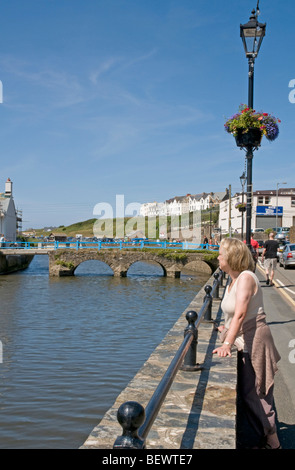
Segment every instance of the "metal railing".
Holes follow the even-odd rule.
[[[116,240],[112,241],[105,241],[101,240],[95,241],[82,241],[78,240],[68,241],[37,241],[15,242],[2,242],[1,245],[0,250],[11,249],[24,249],[28,250],[33,249],[47,250],[68,249],[73,249],[77,250],[84,249],[94,249],[98,250],[115,248],[121,250],[130,248],[134,249],[136,248],[141,249],[145,248],[158,249],[203,250],[210,250],[217,251],[220,247],[217,245],[212,245],[200,243],[182,242],[154,241],[149,240],[131,241]]]
[[[178,370],[193,371],[200,370],[203,368],[196,362],[197,356],[198,328],[201,322],[212,322],[212,300],[219,297],[219,287],[222,283],[224,276],[223,272],[220,270],[214,273],[214,281],[213,286],[208,285],[204,288],[206,293],[203,303],[198,315],[195,311],[187,311],[186,316],[188,324],[184,331],[184,339],[145,409],[140,403],[133,401],[127,401],[120,406],[117,413],[117,418],[123,430],[122,436],[118,436],[114,444],[113,448],[140,449],[144,449],[147,436],[154,422],[178,371]]]

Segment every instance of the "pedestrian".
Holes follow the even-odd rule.
[[[5,238],[3,234],[0,234],[0,246],[3,247],[5,246]]]
[[[274,239],[274,234],[272,231],[269,235],[269,239],[265,242],[263,251],[262,256],[262,263],[264,260],[264,266],[266,274],[266,284],[271,286],[275,285],[273,283],[274,272],[276,268],[277,264],[277,252],[279,247],[279,243],[275,240]]]
[[[238,239],[230,238],[223,240],[220,245],[219,258],[220,269],[228,274],[231,282],[227,287],[221,305],[225,320],[224,325],[217,327],[221,334],[222,345],[212,351],[220,357],[231,356],[231,349],[235,345],[238,350],[238,390],[249,422],[257,436],[257,448],[272,449],[280,448],[280,444],[277,436],[273,398],[274,377],[280,357],[265,319],[262,290],[258,279],[253,271],[254,262],[248,247]]]
[[[250,246],[250,250],[253,257],[254,262],[255,264],[253,273],[256,269],[257,260],[258,262],[259,252],[259,246],[258,242],[254,239],[254,237],[253,233],[251,233]],[[246,243],[246,240],[244,240],[244,243]]]

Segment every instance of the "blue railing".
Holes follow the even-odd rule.
[[[204,249],[215,250],[215,251],[219,249],[219,245],[213,245],[200,243],[182,242],[154,241],[150,240],[130,241],[114,240],[116,241],[85,241],[75,240],[73,241],[52,241],[8,242],[3,242],[1,245],[0,250],[7,249],[24,249],[28,250],[33,249],[47,250],[54,249],[54,250],[61,249],[97,249],[97,250],[114,248],[122,250],[122,249],[135,248],[141,249],[145,248],[158,249],[202,250]]]

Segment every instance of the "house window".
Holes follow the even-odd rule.
[[[270,204],[270,200],[271,200],[270,196],[265,196],[265,205],[269,205]]]
[[[291,206],[294,207],[295,207],[295,197],[292,196],[291,199]]]
[[[258,196],[258,204],[263,204],[264,200],[263,202],[263,196]]]

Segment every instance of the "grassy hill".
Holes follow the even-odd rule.
[[[68,226],[62,225],[51,230],[56,233],[64,233],[69,237],[75,237],[77,233],[85,237],[92,237],[97,235],[94,231],[94,225],[97,220],[99,224],[105,223],[113,227],[113,236],[116,237],[116,224],[122,226],[123,222],[125,228],[128,223],[125,233],[129,233],[142,227],[142,217],[138,217],[139,223],[137,227],[136,217],[133,218],[131,223],[131,217],[126,217],[123,219],[103,219],[103,220],[94,218],[72,224]],[[202,211],[202,224],[208,224],[211,216],[213,225],[218,222],[218,211],[212,211],[211,215],[210,211]],[[156,238],[159,238],[159,228],[163,223],[163,219],[157,217],[156,222]],[[36,236],[47,236],[49,232],[42,229],[35,229]],[[167,232],[170,233],[171,221],[171,217],[167,216],[167,222],[165,218],[164,220],[167,224]],[[148,225],[148,216],[145,219],[145,233],[149,234]],[[192,221],[193,213],[190,213],[190,224]],[[181,222],[181,218],[179,216],[179,223]],[[174,220],[173,224],[175,224],[175,216]]]
[[[96,235],[94,232],[94,225],[97,219],[93,218],[88,220],[75,223],[68,226],[60,225],[62,226],[57,227],[52,230],[53,233],[65,233],[69,237],[75,237],[77,233],[85,237],[92,237]],[[127,217],[123,219],[109,219],[99,220],[99,224],[110,224],[113,228],[113,236],[116,237],[116,224],[120,224],[124,223],[124,227],[126,227],[126,224],[132,219]],[[36,236],[47,236],[48,232],[43,229],[35,229]],[[130,231],[137,230],[136,220],[134,220],[134,225],[133,223],[131,228],[130,225],[125,231],[129,233]],[[158,235],[158,226],[157,228],[157,237]],[[142,218],[139,219],[142,221]],[[103,225],[102,228],[103,231]]]

